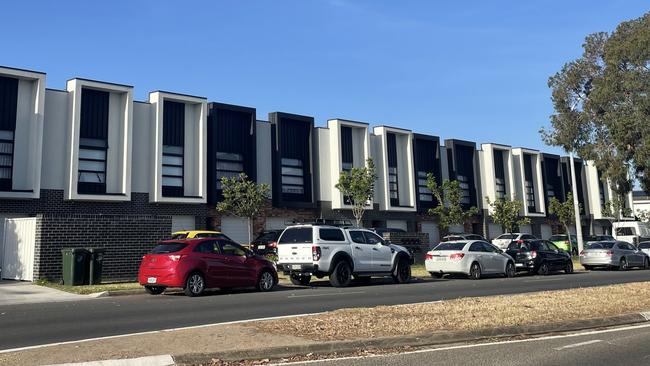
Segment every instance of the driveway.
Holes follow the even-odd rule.
[[[69,301],[74,301],[78,300],[89,299],[88,296],[72,294],[65,292],[41,286],[36,285],[30,282],[2,280],[0,280],[0,306],[7,305],[11,305],[35,303],[45,303]]]

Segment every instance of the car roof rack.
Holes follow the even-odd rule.
[[[285,221],[285,225],[289,226],[292,225],[306,225],[327,226],[331,226],[345,228],[349,227],[353,227],[352,221],[347,219],[330,219],[319,218],[312,220],[297,220],[297,219]]]

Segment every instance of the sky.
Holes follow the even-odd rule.
[[[317,126],[325,126],[328,119],[339,118],[395,126],[421,133],[486,143],[491,142],[561,153],[558,149],[544,145],[538,132],[553,112],[547,81],[565,63],[580,56],[584,37],[592,32],[613,31],[619,22],[639,17],[650,10],[648,0],[512,1],[385,1],[381,0],[207,1],[60,1],[4,1],[0,26],[0,65],[46,72],[48,88],[64,89],[66,79],[80,77],[133,85],[135,100],[147,100],[150,91],[163,90],[205,97],[212,101],[256,107],[258,119],[266,120],[269,112],[279,111],[314,116]]]

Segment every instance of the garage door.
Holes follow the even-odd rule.
[[[503,231],[501,225],[492,223],[491,222],[488,226],[489,232],[486,238],[490,240],[497,237],[502,234],[503,234]]]
[[[285,223],[290,222],[291,222],[291,219],[287,217],[270,217],[266,219],[265,225],[265,229],[268,230],[281,230],[285,228],[286,228],[287,224]]]
[[[521,225],[520,227],[519,225],[519,230],[521,233],[532,234],[532,229],[531,225]]]
[[[33,276],[36,218],[15,218],[13,219],[4,219],[4,233],[3,238],[4,245],[2,249],[3,254],[2,258],[1,267],[0,278],[7,279],[33,281]]]
[[[462,225],[450,225],[448,229],[448,232],[451,233],[464,233],[464,226]]]
[[[541,224],[541,237],[542,239],[546,239],[550,238],[551,235],[552,237],[552,228],[550,225],[546,224]]]
[[[427,233],[429,236],[429,245],[437,244],[440,240],[439,235],[439,230],[437,225],[433,222],[430,222],[425,221],[421,222],[421,230],[423,233]]]
[[[387,220],[387,227],[390,228],[394,228],[401,229],[406,231],[408,230],[407,225],[407,221],[405,220]]]
[[[172,218],[172,233],[177,231],[190,230],[195,230],[195,216],[177,215],[173,215]]]
[[[249,244],[248,235],[248,220],[236,217],[228,216],[230,217],[222,217],[221,222],[221,231],[232,239],[238,243],[243,244]]]

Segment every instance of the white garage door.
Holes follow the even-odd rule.
[[[434,222],[430,222],[424,221],[422,222],[421,223],[421,230],[423,233],[427,233],[429,236],[429,245],[437,244],[440,240],[440,236],[438,226]]]
[[[521,233],[532,234],[532,229],[531,225],[521,225],[520,227],[519,225],[519,230]]]
[[[35,238],[36,218],[14,218],[14,219],[4,219],[4,233],[3,238],[4,245],[2,249],[3,253],[1,267],[0,278],[7,279],[33,281],[34,256]]]
[[[248,235],[248,220],[236,217],[228,216],[230,217],[222,217],[221,222],[221,231],[232,239],[236,242],[242,244],[249,244]],[[254,233],[250,234],[254,236]],[[251,240],[255,238],[252,237]]]
[[[387,220],[387,227],[389,228],[393,228],[402,229],[406,231],[408,230],[407,228],[407,224],[406,220]]]
[[[448,229],[448,232],[451,233],[464,233],[464,226],[462,225],[450,225]]]
[[[486,238],[490,240],[497,237],[502,234],[503,234],[503,231],[501,225],[492,223],[488,224],[488,228],[489,232]]]
[[[177,215],[173,215],[172,218],[172,233],[174,232],[188,230],[195,230],[195,216]]]
[[[265,225],[265,229],[268,230],[281,230],[285,228],[286,228],[287,224],[286,223],[291,221],[291,219],[286,217],[268,217],[266,220]]]
[[[547,239],[552,236],[552,228],[550,225],[546,224],[541,224],[541,233],[542,239]]]

